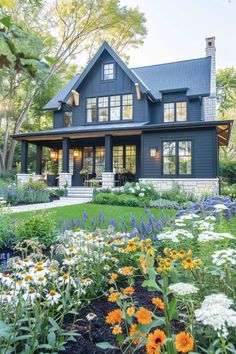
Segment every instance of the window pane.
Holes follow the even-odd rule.
[[[180,141],[179,144],[179,174],[182,175],[188,175],[192,173],[192,156],[191,141]]]
[[[126,153],[125,160],[126,158],[125,168],[127,172],[132,172],[130,173],[135,174],[136,172],[136,146],[134,145],[127,145],[126,148]]]
[[[124,169],[123,162],[123,146],[114,146],[113,149],[113,172],[116,173],[122,173]]]
[[[105,169],[105,147],[103,146],[99,147],[96,147],[95,154],[95,172],[98,178],[102,176],[102,173]]]
[[[98,114],[99,120],[100,122],[107,121],[108,121],[108,97],[99,97],[98,102],[99,110]]]
[[[110,99],[110,120],[114,121],[115,120],[120,120],[120,96],[111,96]]]
[[[177,121],[186,121],[187,117],[187,103],[185,102],[177,102],[176,105],[176,117]]]
[[[174,103],[165,103],[164,106],[164,122],[174,122],[175,118],[174,113],[174,105],[175,107]]]
[[[84,147],[83,150],[83,168],[84,168],[88,169],[88,173],[92,173],[93,171],[93,147]]]
[[[97,111],[96,102],[96,98],[88,98],[87,101],[87,122],[91,123],[92,122],[96,122]]]
[[[103,79],[105,80],[109,80],[114,79],[114,63],[109,63],[111,64],[104,64],[103,69],[104,70],[103,73]]]
[[[163,174],[168,175],[172,175],[176,174],[176,142],[163,142]]]
[[[132,94],[128,94],[130,95],[123,95],[122,98],[122,118],[125,120],[129,120],[133,118],[133,98]]]

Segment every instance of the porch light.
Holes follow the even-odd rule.
[[[56,160],[57,158],[57,152],[55,150],[51,150],[51,151],[50,155],[51,159]]]
[[[79,157],[80,155],[80,151],[78,149],[74,149],[74,154],[73,152],[74,157]]]
[[[156,148],[151,148],[150,151],[150,156],[152,157],[156,157],[156,155],[158,151],[158,149]]]

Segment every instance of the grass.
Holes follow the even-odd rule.
[[[46,211],[51,211],[55,212],[55,218],[59,226],[60,220],[69,221],[73,218],[74,219],[82,219],[85,210],[88,215],[88,223],[94,218],[98,219],[100,212],[104,213],[105,219],[104,227],[108,226],[111,218],[113,218],[118,224],[124,221],[129,224],[130,217],[133,216],[138,220],[147,220],[144,208],[133,207],[117,206],[106,205],[86,204],[81,204],[77,205],[74,205],[47,209]],[[158,219],[162,218],[163,213],[168,215],[173,218],[177,211],[175,210],[162,210],[154,208],[150,208],[152,214]],[[30,218],[33,212],[23,212],[17,213],[11,215],[18,220]]]

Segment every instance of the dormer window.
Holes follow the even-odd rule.
[[[164,103],[164,122],[173,122],[186,121],[187,119],[187,102],[185,101],[180,101],[182,102]]]
[[[115,77],[115,63],[107,63],[103,65],[103,80],[113,80]]]

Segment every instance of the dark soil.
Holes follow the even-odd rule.
[[[76,342],[69,342],[66,346],[65,354],[115,354],[119,353],[118,350],[111,350],[113,349],[105,350],[99,349],[96,345],[96,343],[103,342],[108,342],[115,345],[114,335],[111,334],[112,330],[111,326],[105,323],[105,317],[109,311],[116,309],[118,305],[108,302],[106,298],[102,298],[92,302],[84,309],[80,313],[78,317],[79,321],[72,327],[69,317],[67,320],[65,325],[68,330],[71,329],[75,331],[81,335],[76,338]],[[154,306],[151,302],[152,297],[159,296],[159,294],[155,292],[149,292],[141,286],[142,280],[136,282],[135,291],[133,298],[137,306],[144,306],[150,310],[154,310]],[[86,315],[91,312],[95,313],[98,316],[91,322],[91,331],[92,343],[89,337],[88,326],[88,320],[86,319]],[[182,330],[179,324],[173,322],[173,333]],[[163,310],[155,313],[163,318]],[[144,348],[139,350],[140,354],[146,353]]]

